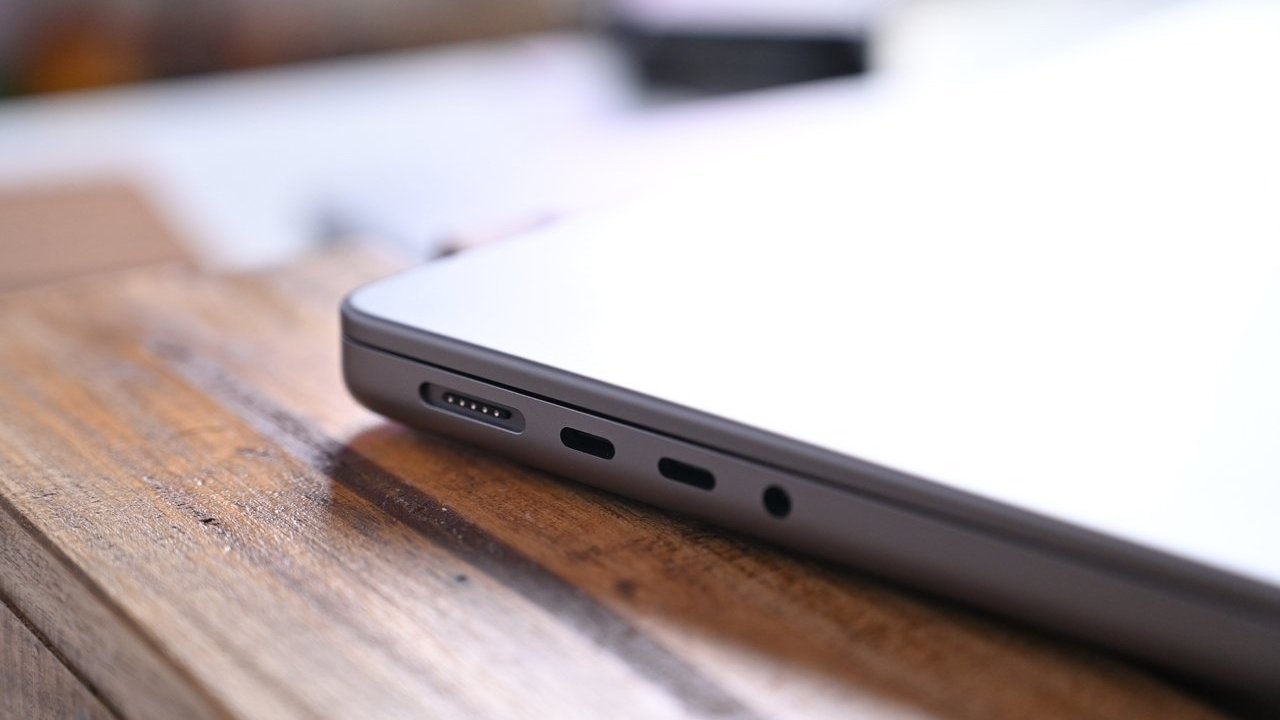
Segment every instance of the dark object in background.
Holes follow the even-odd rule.
[[[651,89],[719,93],[758,89],[826,78],[864,74],[870,67],[870,30],[883,13],[883,0],[621,0],[609,0],[604,7],[604,25],[619,42],[632,63],[639,80]]]
[[[721,93],[758,89],[819,79],[863,74],[870,69],[868,39],[865,32],[842,36],[796,36],[659,31],[653,31],[616,20],[611,28],[634,65],[642,82],[655,89],[669,88],[692,90],[708,93]]]

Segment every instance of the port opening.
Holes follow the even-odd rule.
[[[613,458],[615,454],[615,448],[612,442],[605,438],[572,428],[566,427],[560,431],[560,438],[563,444],[567,447],[583,453],[607,460]]]
[[[791,499],[787,491],[777,486],[770,486],[765,490],[762,498],[765,509],[771,515],[777,518],[785,518],[790,514],[792,507]]]
[[[661,475],[671,480],[705,490],[712,490],[715,486],[715,476],[708,470],[664,456],[658,463],[658,469]]]
[[[444,388],[428,383],[423,383],[419,389],[420,396],[425,403],[434,407],[449,411],[458,415],[482,422],[514,432],[522,432],[525,425],[523,415],[516,409],[487,400],[472,394],[467,394]]]

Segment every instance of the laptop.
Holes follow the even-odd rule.
[[[349,391],[370,409],[409,425],[463,440],[553,473],[1050,629],[1242,694],[1280,700],[1280,193],[1277,104],[1244,86],[1177,77],[1184,85],[1144,86],[1143,103],[1125,104],[1122,91],[1080,102],[1038,80],[994,110],[989,103],[850,125],[842,120],[797,131],[774,153],[751,146],[709,174],[373,283],[352,293],[342,307],[344,370]],[[1123,63],[1108,69],[1124,86]]]
[[[1040,624],[1235,687],[1280,689],[1280,286],[1280,234],[1239,242],[1178,243],[1159,234],[1024,246],[999,231],[965,244],[930,238],[829,242],[832,222],[802,223],[741,211],[736,215],[641,207],[600,213],[410,270],[353,292],[343,307],[344,376],[353,395],[379,414],[463,440],[573,479]]]

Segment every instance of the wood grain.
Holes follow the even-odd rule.
[[[0,604],[0,720],[40,720],[58,718],[75,718],[79,720],[112,720],[116,717],[77,679],[59,659],[7,606]]]
[[[833,566],[805,559],[385,422],[354,405],[340,385],[336,304],[343,292],[397,264],[363,250],[338,250],[269,276],[214,277],[180,266],[150,268],[0,298],[0,496],[0,590],[125,717],[257,717],[852,717],[1213,717],[1215,712],[1195,698],[1131,666]]]

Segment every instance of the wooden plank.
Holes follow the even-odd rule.
[[[23,516],[17,505],[0,490],[0,595],[20,609],[29,621],[117,708],[136,717],[162,717],[170,712],[193,718],[218,717],[200,686],[164,656],[142,624],[129,617],[56,546]],[[38,490],[36,500],[52,500],[58,497],[57,490]],[[118,688],[145,688],[145,692],[112,692]],[[22,677],[14,682],[37,682],[31,678]],[[6,465],[0,465],[0,473],[13,470]]]
[[[47,718],[77,718],[83,720],[112,720],[116,717],[67,669],[58,658],[7,606],[0,604],[0,708],[0,720],[41,720]]]
[[[0,291],[28,287],[95,272],[103,272],[186,258],[186,252],[175,240],[159,217],[132,187],[122,182],[100,181],[87,183],[39,187],[7,188],[0,191]]]
[[[384,422],[355,406],[340,385],[336,304],[344,291],[391,268],[368,253],[341,251],[276,275],[219,279],[179,267],[149,269],[0,300],[0,418],[0,497],[44,561],[63,568],[72,589],[116,622],[105,632],[154,663],[160,681],[116,674],[65,614],[46,612],[36,624],[124,715],[158,716],[140,697],[163,691],[195,707],[189,714],[251,717],[473,715],[819,717],[1211,717],[1214,712],[1191,696],[1123,663],[896,589],[857,573],[814,562]],[[0,577],[40,586],[55,571],[29,570],[0,554]],[[50,598],[24,597],[13,601],[28,617],[27,603],[47,609]]]

